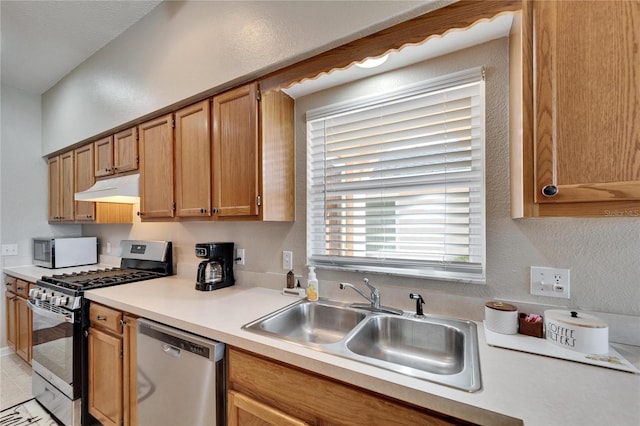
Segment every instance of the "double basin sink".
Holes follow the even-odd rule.
[[[413,377],[471,392],[478,391],[481,387],[476,324],[471,321],[427,315],[423,317],[408,313],[400,315],[359,309],[344,303],[322,299],[316,302],[301,301],[283,308],[244,326],[248,331],[302,345],[316,350],[369,364]]]

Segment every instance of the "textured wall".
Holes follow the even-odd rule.
[[[217,1],[163,2],[145,17],[78,67],[43,96],[43,128],[42,155],[48,154],[202,92],[245,76],[255,76],[329,47],[333,47],[433,9],[452,0],[430,1],[377,1],[373,2],[347,1],[267,1],[245,2]]]

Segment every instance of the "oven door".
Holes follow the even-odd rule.
[[[72,400],[79,397],[79,389],[80,339],[80,329],[79,316],[72,311],[56,307],[57,313],[37,305],[39,301],[28,300],[28,304],[33,313],[33,342],[32,369]]]

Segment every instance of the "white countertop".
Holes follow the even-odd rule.
[[[143,317],[185,330],[281,361],[370,390],[453,416],[482,424],[505,424],[514,419],[521,419],[527,425],[640,425],[640,375],[494,347],[486,345],[483,324],[477,323],[483,389],[473,394],[425,381],[267,337],[240,330],[243,325],[298,300],[264,288],[231,287],[211,292],[196,291],[193,280],[174,276],[88,291],[86,298]],[[53,270],[32,266],[5,268],[7,273],[32,282],[44,275],[62,272],[72,272],[72,268]],[[640,348],[620,345],[613,345],[618,352],[638,367]]]
[[[87,291],[86,297],[94,301],[266,356],[423,407],[482,424],[494,424],[507,423],[510,417],[523,420],[526,425],[640,425],[640,375],[623,372],[489,346],[486,343],[482,324],[478,324],[479,347],[483,389],[473,394],[407,376],[242,330],[243,325],[298,300],[270,289],[233,287],[210,292],[195,291],[193,280],[176,277],[170,277],[136,283]],[[638,356],[633,351],[625,353],[625,347],[615,346],[623,356]]]

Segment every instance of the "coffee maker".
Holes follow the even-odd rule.
[[[222,243],[197,243],[195,247],[195,253],[197,257],[207,259],[199,263],[197,274],[196,290],[205,291],[210,291],[234,285],[235,281],[233,273],[234,255],[234,242],[224,242]]]

